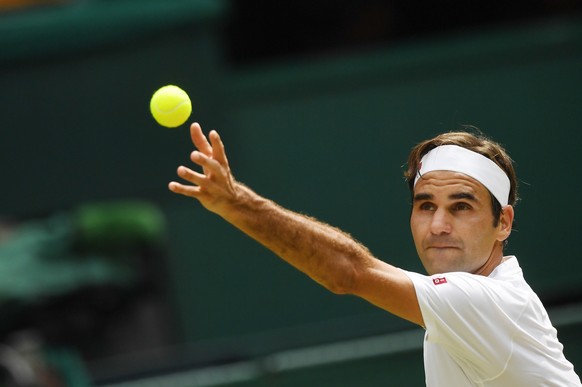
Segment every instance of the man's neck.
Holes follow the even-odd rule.
[[[488,276],[492,273],[494,269],[504,261],[503,250],[503,244],[500,242],[496,242],[489,257],[483,266],[482,266],[473,274]]]

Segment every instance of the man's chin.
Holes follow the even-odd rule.
[[[461,257],[460,250],[456,249],[431,249],[426,255],[423,260],[422,260],[425,268],[429,275],[451,272],[458,271],[464,271],[459,266],[459,262],[462,261]]]

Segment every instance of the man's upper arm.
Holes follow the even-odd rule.
[[[402,270],[379,260],[375,260],[372,264],[359,272],[354,285],[353,294],[360,297],[377,306],[397,316],[424,327],[424,323],[413,282]]]

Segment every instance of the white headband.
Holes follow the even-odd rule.
[[[459,172],[467,175],[475,179],[485,186],[501,204],[503,206],[507,206],[510,189],[510,180],[504,171],[494,162],[488,158],[480,154],[459,146],[453,145],[443,145],[433,149],[423,156],[419,165],[419,169],[414,184],[426,173],[433,171],[441,170]]]

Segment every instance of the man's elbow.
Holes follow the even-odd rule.
[[[336,272],[336,274],[325,278],[321,281],[319,281],[326,289],[335,294],[339,295],[354,294],[356,280],[358,276],[357,275],[357,270],[353,264],[349,263],[350,264],[342,265],[341,269]]]

